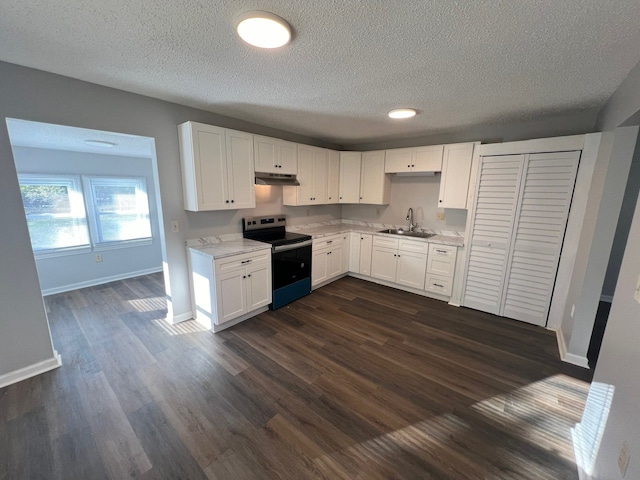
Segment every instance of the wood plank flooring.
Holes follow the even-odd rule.
[[[161,273],[45,298],[55,344],[63,359],[62,368],[0,390],[0,480],[29,479],[359,479],[577,479],[569,429],[580,420],[590,381],[590,372],[559,362],[554,334],[541,329],[351,278],[343,278],[282,309],[266,313],[214,336],[193,321],[171,326],[163,320],[166,314]]]

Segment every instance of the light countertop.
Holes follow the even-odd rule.
[[[187,245],[192,250],[209,256],[213,259],[217,259],[236,255],[271,249],[270,244],[248,239],[240,238],[212,241],[212,236],[205,239],[197,239],[203,243],[196,245]]]

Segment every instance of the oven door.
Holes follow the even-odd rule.
[[[296,244],[286,245],[275,247],[272,254],[272,276],[273,290],[277,290],[305,279],[310,279],[311,275],[312,241],[306,241]]]

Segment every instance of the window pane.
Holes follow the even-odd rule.
[[[36,251],[85,246],[89,245],[89,239],[85,215],[83,207],[78,208],[78,201],[82,201],[79,192],[73,187],[73,180],[65,179],[57,182],[53,180],[41,181],[22,181],[20,186],[33,248]]]
[[[100,242],[114,242],[147,238],[151,238],[151,233],[148,204],[146,195],[141,188],[141,180],[119,179],[110,184],[105,180],[93,180],[93,192]]]

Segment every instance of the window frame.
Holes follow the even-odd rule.
[[[91,253],[93,245],[89,222],[89,217],[84,198],[83,185],[81,175],[67,174],[29,173],[20,173],[18,177],[20,188],[23,184],[28,185],[66,185],[74,195],[70,196],[70,205],[72,213],[83,214],[77,218],[84,218],[84,228],[86,229],[87,243],[81,245],[44,249],[36,249],[31,242],[32,249],[36,258],[46,258],[85,253]],[[25,209],[25,216],[28,225],[28,215]],[[31,231],[29,231],[30,239],[31,240]],[[24,202],[21,192],[21,200]]]
[[[137,246],[147,246],[153,244],[153,231],[151,219],[151,208],[149,200],[147,187],[146,178],[141,176],[88,175],[82,176],[84,198],[88,215],[88,223],[93,251],[102,251]],[[96,202],[94,191],[94,186],[119,184],[123,186],[135,186],[137,201],[139,201],[138,197],[143,197],[147,210],[146,214],[149,227],[149,236],[133,239],[109,241],[101,241],[102,227],[100,223],[100,216]]]

